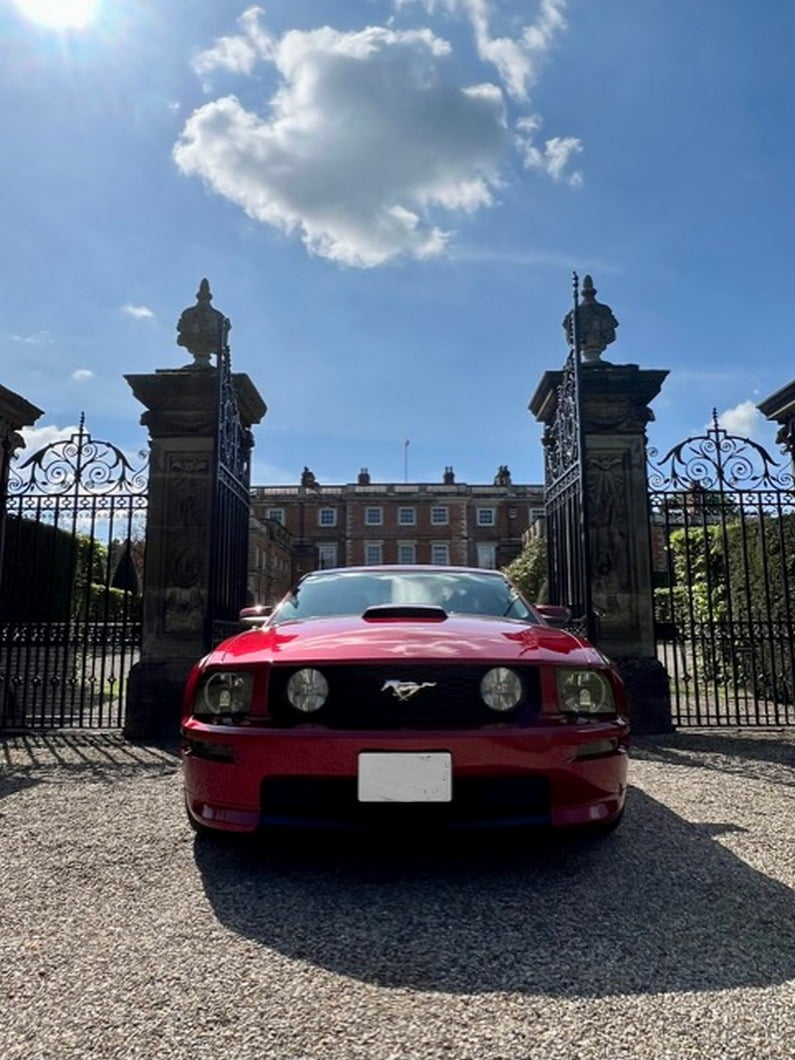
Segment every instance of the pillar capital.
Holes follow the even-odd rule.
[[[583,410],[586,430],[611,431],[622,433],[643,433],[647,423],[655,419],[649,405],[659,393],[668,374],[668,370],[642,369],[636,364],[616,365],[600,361],[582,365],[580,373]],[[557,412],[557,393],[563,378],[563,370],[552,370],[544,373],[529,404],[529,409],[536,419],[546,425],[553,423]]]
[[[31,426],[44,412],[21,396],[0,384],[0,440],[7,440],[4,445],[4,453],[7,448],[9,459],[23,443],[21,436],[17,433],[22,427]]]
[[[146,409],[141,418],[142,425],[146,426],[152,439],[213,436],[216,425],[217,395],[217,369],[190,366],[182,369],[163,369],[147,374],[126,374],[125,378],[136,397]],[[242,426],[247,429],[263,419],[267,411],[267,406],[248,375],[244,373],[232,373]]]
[[[769,420],[779,425],[776,441],[786,449],[795,465],[795,380],[794,380],[761,402],[757,406],[761,413]]]

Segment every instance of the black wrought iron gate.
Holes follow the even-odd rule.
[[[581,356],[578,326],[579,280],[575,272],[573,280],[574,309],[569,316],[571,348],[556,391],[554,419],[545,428],[543,439],[545,458],[545,511],[548,557],[549,602],[567,605],[572,611],[571,629],[593,638],[595,634],[587,524],[588,514],[587,466],[584,429],[582,414]]]
[[[223,317],[219,322],[217,411],[212,490],[212,511],[209,592],[205,638],[207,648],[219,643],[226,636],[239,631],[239,613],[246,601],[250,504],[250,456],[252,441],[250,433],[243,425],[240,414],[228,340],[229,320]]]
[[[147,498],[147,468],[143,457],[131,459],[113,444],[91,438],[82,421],[72,438],[53,442],[31,455],[11,462],[4,497],[0,495],[3,549],[0,558],[0,728],[7,730],[56,727],[114,728],[121,724],[126,678],[141,652],[141,582]]]
[[[795,484],[790,469],[777,463],[761,445],[723,430],[714,412],[712,426],[704,435],[687,438],[658,461],[656,450],[650,450],[649,476],[658,655],[671,679],[672,719],[679,726],[778,726],[795,724]]]

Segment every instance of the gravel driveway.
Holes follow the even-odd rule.
[[[168,749],[127,744],[113,733],[12,737],[0,743],[0,1055],[5,1060],[48,1058],[330,1058],[403,1058],[585,1060],[795,1058],[795,731],[782,734],[683,734],[645,739],[634,749],[629,815],[616,834],[597,842],[482,837],[410,844],[308,839],[276,844],[215,845],[195,840],[182,811],[178,761]]]

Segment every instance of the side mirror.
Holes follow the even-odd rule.
[[[570,622],[572,617],[570,608],[563,605],[545,604],[535,604],[534,607],[538,614],[550,625],[556,627],[561,627],[566,625]]]
[[[257,626],[263,624],[271,614],[273,610],[273,606],[257,604],[243,608],[239,613],[239,621],[243,626],[248,628]]]

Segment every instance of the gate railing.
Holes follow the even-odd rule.
[[[251,438],[241,421],[228,341],[230,322],[226,317],[219,320],[219,334],[217,364],[217,409],[213,472],[210,567],[208,601],[205,630],[205,644],[208,649],[240,629],[238,615],[246,600],[250,503],[250,460]]]
[[[760,444],[721,429],[714,411],[712,427],[703,435],[687,438],[657,462],[655,450],[650,451],[649,476],[658,654],[671,678],[672,719],[677,725],[795,725],[795,486],[790,470],[778,464]]]
[[[30,728],[56,726],[113,727],[120,726],[127,674],[141,652],[141,580],[147,497],[147,466],[135,463],[115,445],[91,438],[82,419],[77,434],[58,440],[11,464],[4,503],[5,543],[0,576],[0,728]]]
[[[581,356],[578,322],[579,281],[576,272],[573,277],[574,310],[571,315],[571,348],[557,388],[554,419],[545,428],[543,439],[545,458],[545,520],[548,550],[549,601],[567,606],[572,610],[571,628],[593,639],[596,632],[593,608],[589,545],[587,536],[588,516],[587,463],[582,409]]]

